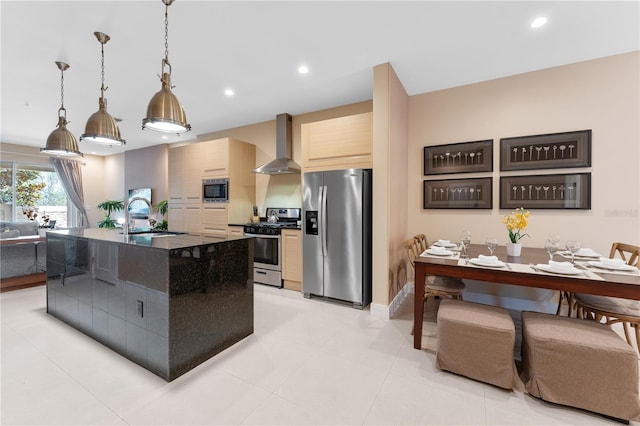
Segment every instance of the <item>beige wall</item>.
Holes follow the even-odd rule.
[[[84,158],[78,160],[83,164],[82,171],[85,207],[88,215],[91,226],[95,227],[98,221],[102,219],[102,215],[95,206],[104,199],[105,189],[110,183],[105,181],[104,164],[104,157],[88,155],[85,154]],[[35,147],[1,143],[0,146],[0,156],[3,161],[7,161],[20,162],[30,164],[45,164],[50,165],[49,159],[49,155],[40,153],[39,148]]]
[[[607,255],[612,242],[617,240],[640,245],[640,172],[638,166],[640,156],[640,52],[626,54],[548,69],[456,88],[413,96],[409,99],[408,206],[408,226],[410,234],[425,232],[430,239],[458,239],[462,229],[471,229],[473,242],[482,243],[488,235],[498,237],[501,245],[507,243],[507,233],[500,219],[510,211],[499,210],[499,138],[588,129],[592,129],[592,168],[550,170],[537,172],[510,172],[511,176],[518,174],[592,172],[591,211],[533,210],[527,230],[531,237],[522,240],[525,251],[527,246],[541,247],[550,233],[560,234],[562,242],[572,238],[580,240],[583,246],[593,248]],[[494,139],[493,205],[493,210],[422,210],[423,159],[422,151],[425,146],[478,140]],[[472,177],[476,174],[442,176],[438,178]]]
[[[301,207],[302,200],[301,185],[301,176],[297,174],[285,175],[267,175],[257,174],[256,179],[256,202],[260,209],[260,214],[264,216],[266,207]],[[256,145],[256,167],[274,159],[276,154],[276,125],[275,120],[199,135],[196,140],[201,141],[231,137]],[[301,124],[372,111],[372,101],[367,101],[359,103],[292,116],[292,133],[293,138],[292,155],[294,161],[301,165],[301,137],[300,128]]]

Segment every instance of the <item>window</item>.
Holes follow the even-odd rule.
[[[22,221],[35,220],[41,225],[47,225],[50,220],[55,220],[56,227],[68,227],[68,206],[67,197],[59,179],[52,166],[48,165],[7,162],[0,162],[0,220],[9,221]]]

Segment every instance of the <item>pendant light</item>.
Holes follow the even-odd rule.
[[[77,142],[74,136],[66,127],[67,122],[66,117],[66,110],[64,107],[64,71],[68,69],[71,66],[63,62],[55,62],[61,73],[61,106],[58,111],[58,123],[57,127],[47,138],[46,146],[39,151],[49,154],[61,156],[84,156],[79,150]]]
[[[191,130],[191,125],[187,123],[185,112],[175,95],[171,91],[171,66],[168,57],[168,7],[172,4],[174,0],[161,0],[165,5],[165,56],[162,62],[162,75],[160,78],[162,85],[161,90],[154,95],[148,105],[146,118],[142,120],[142,128],[163,132],[180,134]]]
[[[115,120],[107,111],[107,101],[104,97],[104,92],[109,88],[104,86],[104,45],[111,39],[108,35],[101,32],[93,32],[100,43],[101,47],[102,61],[101,60],[102,75],[101,95],[99,99],[99,110],[90,116],[85,127],[85,133],[80,137],[80,141],[86,140],[100,144],[109,145],[121,145],[126,144],[125,140],[121,138],[120,131]]]

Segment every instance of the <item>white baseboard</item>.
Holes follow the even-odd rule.
[[[373,317],[378,319],[382,319],[389,320],[394,314],[398,309],[408,294],[414,293],[414,287],[413,282],[407,282],[394,298],[389,306],[382,305],[378,304],[371,304],[370,310]]]

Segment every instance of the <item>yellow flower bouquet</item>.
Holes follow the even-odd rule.
[[[530,215],[530,211],[525,211],[522,207],[517,209],[510,214],[503,217],[502,221],[505,225],[507,229],[509,234],[509,238],[512,243],[516,243],[525,236],[528,236],[528,234],[523,234],[522,232],[528,224],[528,219]]]

